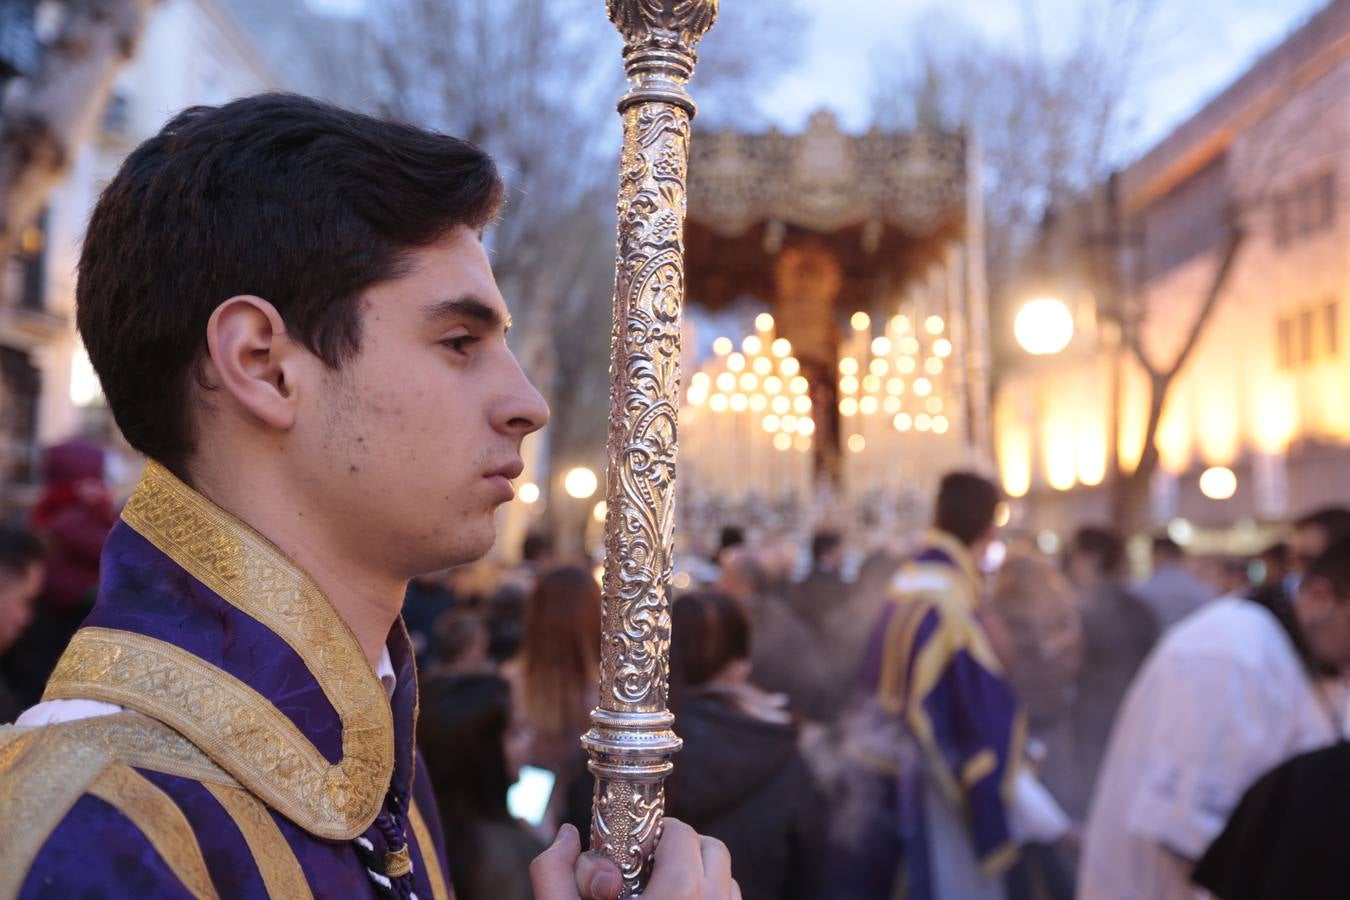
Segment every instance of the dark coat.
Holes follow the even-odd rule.
[[[675,759],[675,770],[667,781],[667,811],[704,834],[722,840],[730,850],[734,875],[746,900],[811,900],[821,896],[826,834],[822,804],[797,746],[797,726],[772,710],[754,711],[763,696],[752,688],[727,690],[708,688],[688,698],[677,712],[675,727],[685,746]]]
[[[1339,900],[1350,895],[1350,744],[1342,741],[1332,746],[1297,756],[1264,775],[1247,791],[1222,832],[1197,865],[1193,880],[1224,900],[1264,900],[1268,898],[1297,898],[1301,900]]]

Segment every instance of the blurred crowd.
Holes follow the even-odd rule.
[[[956,473],[943,480],[930,531],[872,541],[864,551],[825,529],[803,542],[728,526],[671,607],[670,703],[684,747],[667,785],[667,812],[727,843],[746,900],[781,898],[1112,898],[1344,896],[1347,853],[1317,828],[1343,825],[1345,672],[1350,663],[1350,510],[1327,507],[1293,522],[1284,541],[1251,558],[1194,559],[1167,537],[1153,539],[1147,573],[1133,574],[1123,539],[1106,526],[1081,526],[1056,558],[999,533],[997,488],[977,475]],[[447,833],[452,879],[461,900],[528,898],[528,863],[563,822],[588,833],[593,782],[578,740],[599,697],[601,594],[595,561],[556,559],[548,536],[530,534],[514,566],[486,562],[417,579],[408,586],[404,618],[422,672],[418,735]],[[0,722],[36,702],[52,666],[94,599],[100,546],[116,515],[97,446],[74,442],[47,450],[44,490],[25,527],[0,528]]]

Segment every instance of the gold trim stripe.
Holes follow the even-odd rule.
[[[139,713],[120,713],[50,725],[65,737],[96,747],[109,758],[133,767],[200,781],[236,786],[238,782],[213,762],[203,751],[182,735],[160,722]]]
[[[297,727],[268,700],[241,681],[176,645],[126,631],[87,626],[76,633],[48,683],[45,699],[92,699],[132,707],[161,721],[187,737],[269,805],[317,836],[345,841],[361,833],[366,794],[355,791],[354,784],[382,795],[389,777],[362,765],[370,762],[357,755],[335,765],[329,763]]]
[[[310,886],[292,849],[266,807],[243,789],[207,784],[205,786],[226,811],[239,829],[254,858],[270,897],[285,900],[313,900]]]
[[[440,865],[435,843],[424,819],[421,814],[416,801],[412,801],[409,811],[409,820],[432,890],[434,900],[453,900],[453,894],[448,881]]]
[[[997,768],[998,760],[995,751],[986,747],[970,758],[963,767],[961,780],[965,787],[970,788],[985,778]]]
[[[230,772],[309,832],[326,838],[349,839],[366,830],[381,808],[394,769],[394,728],[388,698],[353,634],[314,582],[265,537],[202,497],[153,460],[120,515],[127,524],[228,603],[259,622],[296,650],[341,719],[343,760],[325,770],[318,798],[300,796],[284,773],[299,765],[299,760],[279,760],[270,754],[290,736],[275,735],[256,743],[239,745],[231,734],[218,729],[210,704],[195,710],[196,733],[174,726],[194,738],[205,730],[230,751],[221,757],[202,744]],[[287,810],[272,801],[271,796],[286,797]],[[271,791],[261,789],[260,782],[271,780]],[[125,704],[140,709],[135,701]]]
[[[129,767],[119,764],[108,767],[95,779],[89,790],[90,794],[110,804],[132,822],[143,834],[175,876],[197,900],[217,900],[218,896],[211,881],[196,836],[182,811],[166,793]]]
[[[4,830],[0,844],[0,900],[10,900],[18,896],[36,856],[48,837],[77,801],[96,774],[108,764],[108,758],[97,749],[75,742],[63,741],[59,734],[49,729],[29,730],[5,744],[0,753],[0,829]]]

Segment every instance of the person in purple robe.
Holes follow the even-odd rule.
[[[77,325],[116,421],[130,443],[151,460],[103,546],[95,607],[58,663],[40,703],[0,730],[0,898],[448,898],[447,854],[434,796],[416,749],[417,686],[413,654],[399,614],[409,578],[480,558],[494,542],[494,513],[513,496],[523,438],[545,425],[549,411],[507,347],[508,314],[480,238],[502,203],[503,187],[490,156],[467,142],[290,95],[270,94],[185,110],[130,154],[101,196],[86,229],[77,285]],[[670,821],[656,861],[651,896],[728,898],[733,892],[725,850]],[[538,900],[615,896],[621,883],[614,865],[581,854],[573,828],[532,865]]]
[[[977,474],[958,472],[943,477],[937,498],[933,527],[920,550],[895,574],[889,600],[874,627],[862,674],[863,698],[846,723],[839,797],[831,826],[832,870],[838,900],[995,900],[1019,896],[1021,871],[1016,865],[1023,840],[1056,840],[1069,829],[1069,821],[1024,765],[1025,721],[982,618],[983,579],[978,563],[992,539],[999,494],[994,484]]]

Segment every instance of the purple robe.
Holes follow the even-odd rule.
[[[92,699],[116,704],[130,711],[35,728],[0,727],[0,898],[276,897],[361,898],[381,896],[368,862],[380,877],[401,876],[420,900],[450,898],[443,839],[432,792],[414,748],[417,689],[413,654],[400,623],[387,643],[398,681],[390,699],[347,626],[309,578],[270,543],[152,462],[105,544],[97,603],[56,668],[43,699]]]
[[[900,570],[893,583],[891,600],[876,623],[863,669],[864,702],[846,726],[843,794],[832,830],[833,879],[840,900],[884,900],[901,894],[910,900],[972,896],[982,882],[995,897],[1018,854],[1008,822],[1008,798],[1023,752],[1025,725],[1018,705],[977,617],[981,578],[966,549],[947,534],[933,533],[924,549]],[[941,840],[962,842],[957,857],[937,845]]]

